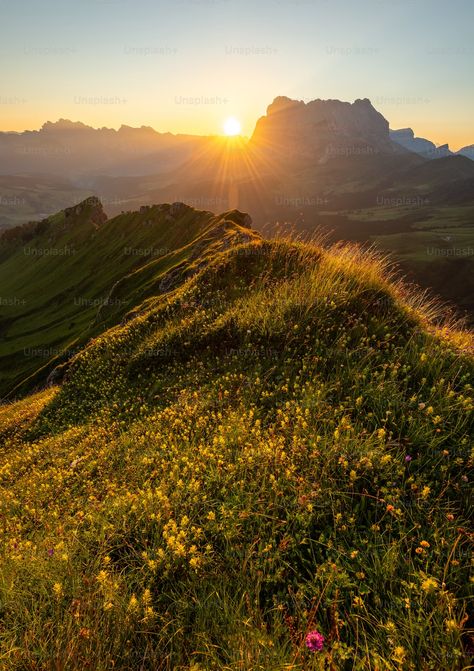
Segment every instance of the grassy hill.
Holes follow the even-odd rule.
[[[139,212],[129,212],[108,220],[98,199],[92,197],[37,224],[30,224],[5,232],[0,241],[0,398],[29,390],[55,368],[69,359],[93,336],[119,321],[147,296],[159,293],[182,274],[191,274],[220,248],[234,240],[242,242],[256,235],[241,225],[246,217],[232,211],[216,217],[209,212],[198,212],[183,205],[164,205],[144,208]]]
[[[474,323],[474,206],[438,207],[427,204],[420,204],[408,205],[399,204],[342,212],[334,215],[328,214],[319,218],[322,229],[333,230],[333,236],[361,242],[369,240],[384,252],[390,253],[410,279],[438,295],[465,315],[470,324]]]
[[[193,256],[179,250],[182,271],[163,284],[163,273],[143,265],[116,285],[117,297],[132,297],[133,310],[109,328],[105,317],[100,331],[72,358],[62,383],[0,408],[0,464],[3,561],[0,576],[2,669],[282,670],[452,670],[469,668],[473,647],[469,632],[470,468],[472,464],[474,363],[472,334],[441,323],[437,309],[393,279],[386,263],[348,246],[325,247],[282,240],[265,241],[225,217],[208,220]],[[111,224],[117,243],[138,214]],[[101,266],[89,266],[98,280],[112,271],[105,255],[98,254]],[[195,241],[206,215],[190,211],[187,215],[197,228],[189,237]]]

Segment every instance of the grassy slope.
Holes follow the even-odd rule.
[[[323,229],[334,230],[333,236],[362,242],[369,240],[384,252],[390,253],[412,280],[440,296],[466,315],[470,325],[474,322],[474,206],[433,207],[428,205],[423,207],[409,206],[379,207],[341,212],[342,224],[335,215],[326,217],[319,222]]]
[[[148,295],[160,293],[160,282],[166,274],[185,262],[189,265],[198,250],[202,258],[205,250],[211,255],[215,250],[216,240],[211,233],[219,229],[226,217],[236,218],[226,235],[239,234],[239,217],[230,213],[216,217],[208,212],[200,212],[187,208],[179,215],[171,216],[169,206],[156,206],[143,213],[125,213],[98,226],[91,220],[102,215],[101,207],[92,199],[76,214],[66,219],[64,211],[48,219],[29,241],[14,239],[12,231],[0,243],[0,331],[2,335],[0,346],[0,398],[8,394],[17,394],[29,390],[55,366],[68,359],[91,337],[103,331],[105,327],[116,323]]]
[[[466,608],[469,591],[468,480],[473,430],[471,335],[430,327],[429,309],[387,279],[383,264],[346,248],[328,250],[281,241],[257,242],[218,255],[208,267],[166,295],[147,299],[131,320],[102,334],[75,358],[64,385],[0,409],[2,502],[1,645],[4,669],[173,669],[292,670],[329,669],[452,670],[467,668]],[[304,646],[304,635],[315,628],[327,637],[323,652],[311,654]]]

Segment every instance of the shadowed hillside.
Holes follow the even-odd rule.
[[[97,198],[90,198],[80,204],[42,221],[9,230],[0,238],[0,331],[2,335],[0,346],[0,397],[18,394],[30,389],[56,366],[71,358],[90,337],[117,323],[146,298],[160,293],[193,274],[218,251],[232,245],[253,239],[256,235],[248,229],[245,215],[233,212],[217,216],[207,212],[194,210],[181,203],[144,207],[138,212],[129,212],[108,220]],[[58,370],[55,379],[62,375]]]

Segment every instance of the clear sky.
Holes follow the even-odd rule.
[[[412,126],[417,134],[439,143],[449,142],[454,150],[474,142],[474,0],[238,0],[0,0],[0,130],[38,129],[46,120],[54,121],[61,117],[82,121],[94,126],[150,125],[160,131],[218,134],[226,117],[235,116],[241,121],[244,135],[251,135],[257,119],[276,96],[283,95],[298,99],[333,98],[350,101],[368,96],[395,128]]]

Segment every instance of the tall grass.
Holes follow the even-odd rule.
[[[151,301],[131,320],[99,337],[75,358],[63,387],[0,409],[0,474],[2,486],[1,666],[9,670],[37,669],[288,670],[452,670],[469,668],[469,477],[473,431],[471,335],[450,324],[440,327],[438,313],[392,277],[384,259],[350,246],[326,248],[289,241],[256,242],[219,255],[211,265],[169,295]],[[304,642],[309,631],[319,631],[325,638],[322,651],[312,652]]]

